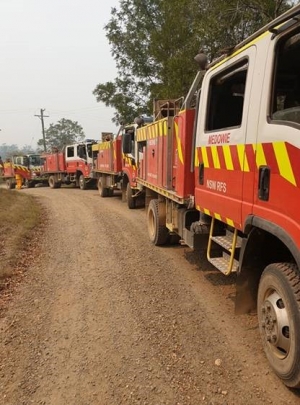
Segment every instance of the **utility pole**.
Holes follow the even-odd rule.
[[[43,143],[44,148],[44,152],[46,152],[46,144],[45,135],[44,122],[44,118],[46,117],[50,117],[48,116],[43,114],[45,110],[46,109],[40,109],[40,115],[34,115],[40,118],[41,119],[42,127]]]

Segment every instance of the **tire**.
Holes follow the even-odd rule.
[[[149,237],[152,243],[156,246],[164,245],[168,242],[169,232],[165,225],[165,205],[161,203],[156,199],[151,200],[148,208],[147,217],[147,221]]]
[[[14,189],[16,185],[16,183],[15,183],[14,179],[10,178],[11,179],[7,179],[6,182],[6,188],[9,189]]]
[[[48,180],[49,186],[49,187],[53,189],[57,187],[56,186],[55,177],[52,175],[51,175]]]
[[[133,209],[136,208],[136,200],[133,196],[134,194],[129,182],[128,181],[126,188],[126,197],[127,205],[129,209]]]
[[[291,388],[300,388],[300,280],[300,276],[296,264],[286,263],[276,263],[268,265],[262,274],[259,285],[258,294],[258,314],[259,328],[262,339],[265,352],[272,368],[285,385]]]
[[[172,234],[170,234],[169,237],[169,244],[172,245],[178,245],[181,239],[182,238],[178,235],[174,233]]]
[[[85,179],[83,175],[81,174],[79,178],[79,188],[82,190],[86,190],[87,188],[86,180]]]
[[[103,179],[101,176],[98,181],[98,189],[100,196],[104,198],[107,197],[108,197],[109,193],[109,189],[103,186]]]

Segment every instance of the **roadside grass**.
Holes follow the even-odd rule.
[[[38,228],[41,221],[41,208],[37,200],[31,196],[15,190],[7,190],[0,187],[0,224],[1,228],[0,235],[0,291],[6,284],[7,279],[11,277],[18,268],[22,268],[22,263],[25,262],[23,258],[28,254],[29,257],[32,253],[30,247],[35,235],[34,229]]]

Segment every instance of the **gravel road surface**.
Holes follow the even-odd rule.
[[[227,278],[210,266],[203,257],[184,246],[154,247],[148,239],[144,209],[129,210],[119,196],[101,199],[96,190],[40,188],[15,191],[35,195],[43,205],[47,219],[38,249],[39,254],[31,264],[0,319],[0,404],[7,405],[198,405],[250,405],[271,404],[275,405],[300,404],[299,393],[286,388],[271,371],[262,349],[255,315],[234,316],[235,276]]]

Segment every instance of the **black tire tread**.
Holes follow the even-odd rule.
[[[153,240],[151,241],[153,242],[155,246],[159,246],[164,245],[168,242],[169,232],[165,225],[163,225],[159,224],[159,210],[158,205],[159,207],[159,202],[157,199],[153,199],[152,201],[151,199],[149,206],[149,210],[152,210],[153,214],[156,224],[156,232]]]
[[[269,270],[270,266],[277,269],[283,276],[291,289],[297,306],[300,314],[300,275],[298,267],[295,263],[273,263],[266,267],[263,274]],[[289,379],[283,379],[284,384],[291,388],[300,388],[300,371],[294,371],[293,375],[291,375]],[[300,357],[300,354],[297,356]],[[281,377],[280,375],[277,376]]]

